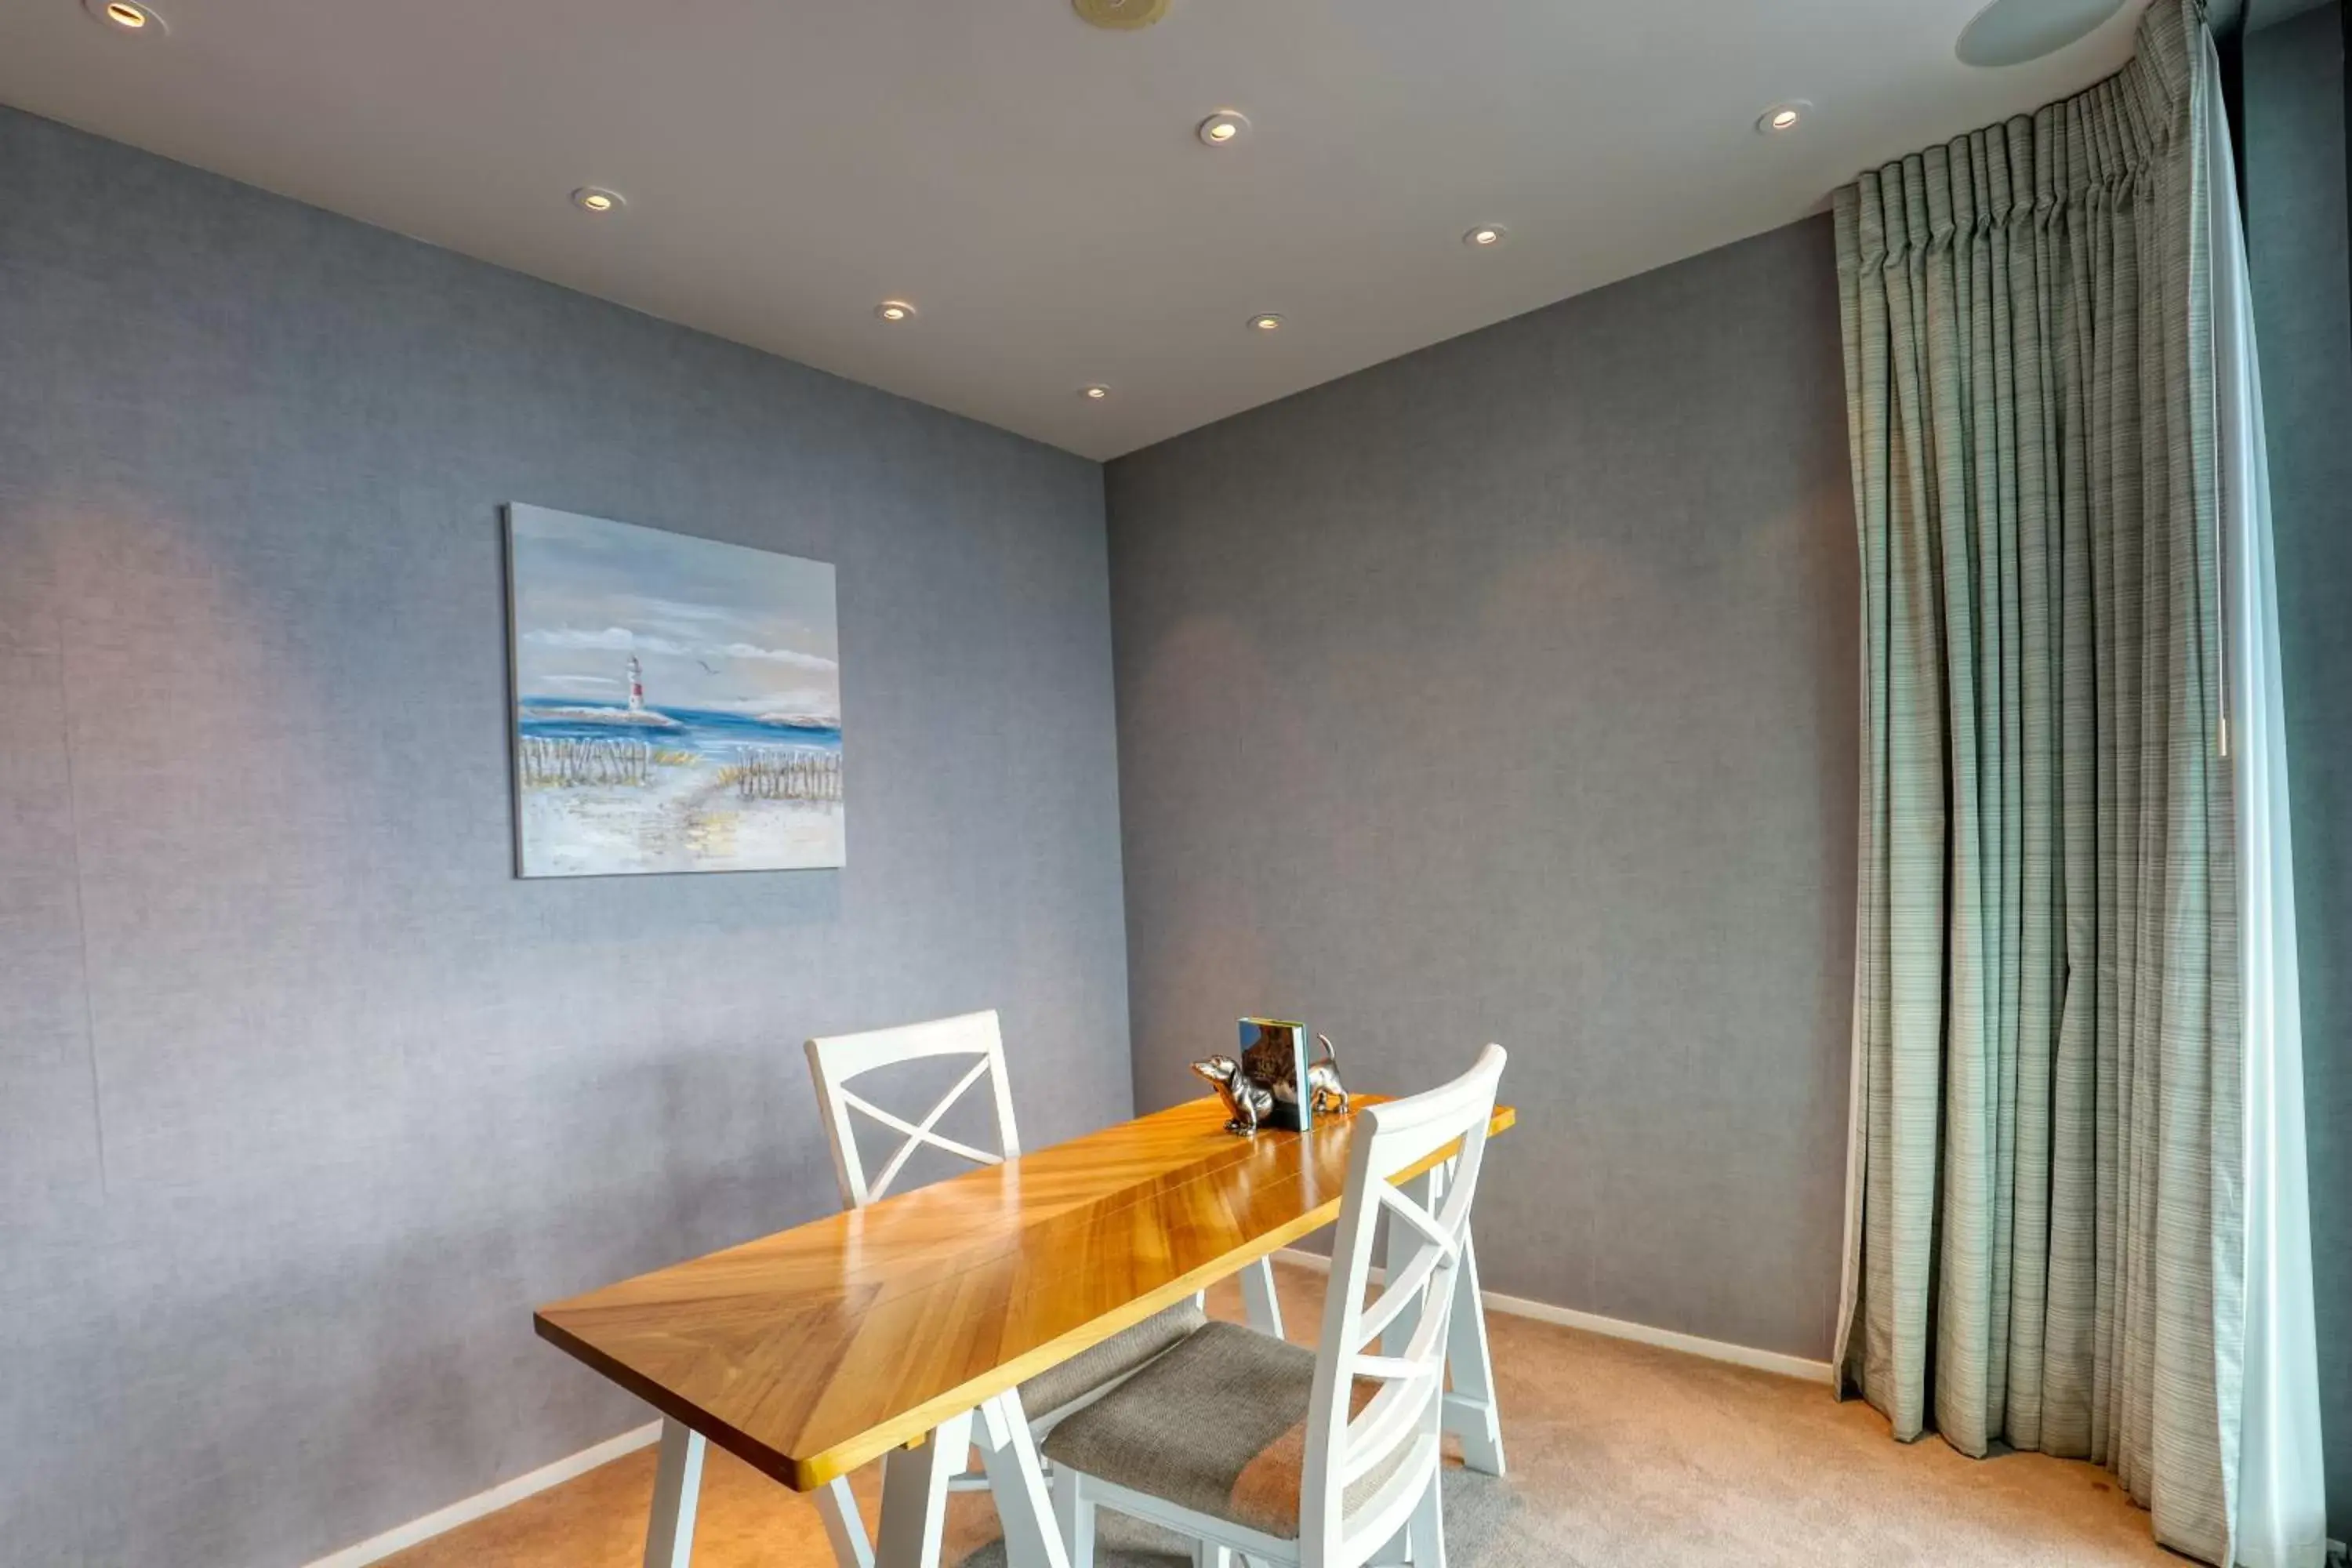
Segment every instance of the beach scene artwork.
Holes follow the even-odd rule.
[[[507,507],[518,865],[523,878],[837,868],[845,863],[842,722],[834,566],[792,556],[518,503]]]

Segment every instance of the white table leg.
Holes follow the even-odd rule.
[[[1016,1393],[1008,1391],[982,1404],[973,1435],[988,1476],[1004,1538],[1008,1568],[1071,1568],[1034,1440]]]
[[[1476,1266],[1474,1237],[1465,1233],[1462,1267],[1457,1275],[1455,1299],[1448,1326],[1448,1370],[1451,1387],[1444,1396],[1442,1424],[1460,1439],[1466,1468],[1500,1478],[1507,1470],[1487,1331]]]
[[[1239,1276],[1248,1327],[1276,1339],[1284,1338],[1284,1324],[1270,1258],[1263,1258],[1246,1267]]]
[[[1381,1222],[1380,1247],[1383,1279],[1393,1277],[1410,1259],[1418,1242],[1416,1233],[1400,1224],[1393,1215],[1383,1214]],[[1422,1318],[1420,1304],[1417,1300],[1407,1304],[1382,1331],[1381,1343],[1383,1355],[1403,1355]],[[1395,1184],[1401,1194],[1428,1211],[1435,1214],[1437,1190],[1431,1172]]]
[[[847,1477],[835,1479],[814,1495],[838,1568],[875,1568],[874,1551]]]
[[[706,1438],[674,1419],[663,1419],[656,1482],[644,1556],[645,1568],[688,1568],[706,1447]]]
[[[962,1468],[971,1448],[972,1415],[968,1411],[941,1423],[919,1447],[894,1449],[886,1457],[879,1537],[875,1546],[877,1568],[940,1568],[949,1480]]]
[[[1443,1397],[1442,1426],[1459,1439],[1467,1468],[1499,1477],[1505,1474],[1505,1458],[1481,1287],[1477,1276],[1474,1231],[1465,1235],[1462,1267],[1457,1270],[1447,1338],[1449,1389]],[[1401,1192],[1433,1213],[1444,1186],[1434,1172],[1399,1184]],[[1409,1308],[1382,1334],[1383,1353],[1401,1354],[1419,1320],[1418,1309]],[[1386,1248],[1394,1226],[1383,1220],[1383,1267],[1396,1261]]]

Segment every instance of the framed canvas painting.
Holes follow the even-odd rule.
[[[829,563],[514,502],[507,507],[517,873],[525,878],[838,868],[845,863],[845,801],[835,570]]]

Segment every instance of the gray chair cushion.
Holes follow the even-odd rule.
[[[1024,1413],[1034,1422],[1130,1372],[1178,1344],[1209,1321],[1202,1310],[1189,1299],[1169,1308],[1021,1384],[1018,1390]]]
[[[1316,1363],[1311,1352],[1233,1323],[1211,1322],[1125,1384],[1072,1415],[1048,1435],[1042,1450],[1055,1464],[1282,1539],[1297,1538],[1307,1419]],[[1342,1507],[1350,1510],[1367,1501],[1409,1458],[1416,1446],[1409,1441],[1347,1489]],[[1380,1385],[1360,1378],[1350,1405],[1360,1410]]]

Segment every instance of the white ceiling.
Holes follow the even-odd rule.
[[[75,0],[0,0],[0,100],[342,213],[1104,458],[1395,355],[1801,216],[1858,168],[2077,89],[2126,58],[2138,0],[2086,39],[2040,62],[1992,72],[1959,65],[1952,46],[1980,0],[1182,0],[1159,26],[1129,33],[1088,28],[1060,0],[157,0],[168,36],[126,37],[90,21]],[[1244,143],[1212,152],[1192,132],[1217,107],[1243,110],[1255,127]],[[1767,138],[1751,128],[1766,105],[1790,98],[1817,105],[1796,132]],[[625,211],[594,219],[568,200],[584,184],[623,192]],[[1482,221],[1509,226],[1505,247],[1473,253],[1459,237]],[[919,321],[888,328],[871,310],[887,295],[917,302]],[[1287,320],[1270,336],[1245,324],[1267,310]],[[1097,380],[1115,388],[1100,404],[1077,395]]]

